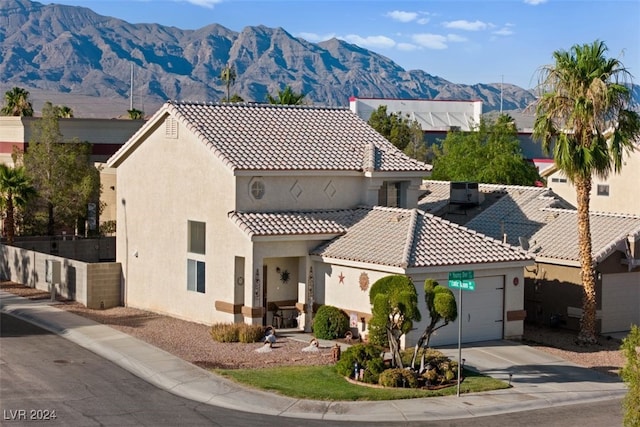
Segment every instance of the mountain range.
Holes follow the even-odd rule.
[[[234,67],[237,77],[229,91],[249,102],[264,102],[268,93],[275,95],[288,84],[295,92],[305,94],[305,101],[316,105],[347,106],[350,97],[458,100],[482,100],[485,112],[500,109],[523,110],[536,98],[531,91],[508,83],[466,85],[456,84],[421,70],[406,70],[384,56],[338,39],[314,43],[293,36],[283,29],[263,26],[248,26],[238,33],[215,23],[196,30],[187,30],[155,24],[132,24],[119,19],[100,15],[87,8],[54,4],[45,5],[27,0],[0,0],[0,90],[5,91],[14,86],[25,88],[37,99],[44,99],[73,108],[76,117],[112,115],[116,112],[96,112],[97,105],[112,103],[125,114],[128,102],[150,114],[167,99],[216,102],[226,97],[226,87],[219,74],[228,63]]]

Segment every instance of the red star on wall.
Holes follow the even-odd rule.
[[[344,284],[344,281],[345,277],[342,272],[341,272],[339,276],[338,275],[339,280],[339,284]]]

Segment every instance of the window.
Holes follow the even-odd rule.
[[[567,181],[567,179],[565,178],[552,178],[552,182],[555,183],[566,183]]]
[[[190,255],[187,259],[187,290],[201,293],[205,293],[205,264],[203,255],[206,253],[206,225],[204,222],[188,221],[188,246],[187,251]]]
[[[380,206],[395,207],[406,207],[406,202],[408,182],[384,182],[379,191],[379,198],[378,203]]]
[[[264,195],[265,191],[265,187],[264,182],[258,179],[251,181],[250,187],[250,191],[253,198],[257,200],[261,199]]]
[[[201,293],[205,293],[205,262],[191,259],[187,259],[187,290]]]
[[[188,252],[193,253],[205,255],[205,248],[206,224],[202,222],[188,221]]]
[[[598,184],[597,187],[597,195],[600,196],[609,196],[609,185],[603,184]]]

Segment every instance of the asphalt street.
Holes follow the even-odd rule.
[[[91,426],[105,425],[202,426],[321,426],[373,425],[369,422],[308,420],[257,414],[216,407],[188,400],[159,389],[95,354],[59,336],[3,313],[0,318],[0,413],[0,424],[10,426],[33,425],[37,422],[46,425]],[[581,427],[621,425],[621,408],[619,399],[554,407],[545,409],[455,420],[407,422],[402,420],[377,424],[387,426],[527,426],[531,425]]]

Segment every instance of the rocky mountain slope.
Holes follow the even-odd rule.
[[[215,23],[196,30],[186,30],[154,24],[131,24],[119,19],[99,15],[87,8],[52,4],[45,5],[27,0],[0,0],[0,91],[15,86],[24,87],[34,95],[72,107],[78,117],[83,116],[84,107],[92,103],[84,98],[75,105],[73,101],[89,96],[113,101],[126,112],[130,95],[132,67],[134,71],[134,107],[150,112],[167,99],[215,102],[226,96],[226,88],[219,76],[222,68],[229,63],[235,67],[238,77],[231,89],[231,94],[237,93],[246,101],[264,102],[267,94],[275,94],[286,85],[306,95],[306,100],[316,105],[347,106],[350,96],[435,99],[482,99],[485,112],[500,108],[501,84],[460,85],[420,70],[405,70],[384,56],[337,39],[314,44],[293,36],[283,29],[262,26],[248,27],[237,33]],[[524,109],[535,98],[531,92],[505,83],[502,87],[504,110]]]

